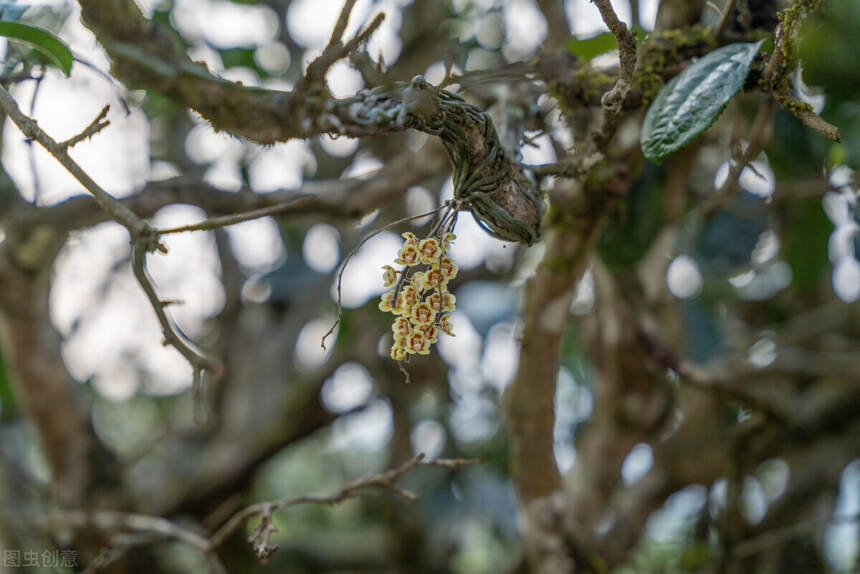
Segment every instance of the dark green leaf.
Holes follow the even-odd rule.
[[[30,44],[46,55],[52,63],[58,66],[67,75],[69,75],[74,58],[68,46],[51,33],[39,27],[6,20],[0,20],[0,35]]]
[[[644,155],[650,160],[658,163],[693,139],[712,125],[730,100],[739,92],[745,81],[752,63],[763,44],[763,40],[756,43],[742,43],[732,44],[711,52],[690,66],[661,89],[648,111],[641,133],[641,143]]]

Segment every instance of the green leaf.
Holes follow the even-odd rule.
[[[5,20],[0,20],[0,36],[22,41],[32,45],[47,56],[51,62],[59,67],[65,74],[69,75],[74,58],[68,46],[47,30],[31,25]]]
[[[726,46],[709,53],[686,69],[662,88],[648,110],[641,133],[641,145],[645,157],[654,162],[659,163],[710,127],[728,103],[742,88],[752,64],[764,41],[754,43],[737,43]]]
[[[617,41],[614,35],[609,32],[604,32],[591,37],[581,40],[574,37],[570,38],[565,45],[567,50],[583,60],[589,61],[595,57],[613,50],[617,49]],[[631,31],[637,40],[643,39],[647,34],[642,28],[635,28]]]
[[[577,56],[587,61],[597,56],[615,49],[617,49],[617,42],[613,34],[609,32],[605,32],[589,38],[583,39],[571,38],[566,44],[567,50]]]

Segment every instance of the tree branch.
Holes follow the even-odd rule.
[[[58,143],[40,128],[35,120],[23,114],[17,104],[6,89],[0,85],[0,107],[6,113],[28,138],[37,141],[84,186],[103,210],[127,229],[131,237],[133,256],[132,266],[134,274],[144,293],[151,303],[161,327],[167,343],[175,347],[192,366],[195,381],[200,381],[204,370],[208,370],[217,376],[220,372],[220,362],[206,356],[183,337],[166,312],[165,304],[160,298],[154,283],[146,268],[146,253],[157,250],[165,253],[166,249],[158,241],[158,235],[147,223],[133,212],[122,202],[115,198],[95,182],[68,154],[69,142]],[[101,114],[82,134],[95,133],[101,122]],[[68,141],[75,141],[77,137]]]
[[[454,469],[480,462],[473,459],[441,459],[425,460],[424,454],[418,454],[414,458],[398,467],[377,475],[354,481],[332,495],[306,495],[259,503],[245,508],[236,513],[209,538],[210,548],[217,548],[238,528],[249,519],[255,516],[262,516],[261,524],[252,535],[249,540],[255,547],[258,557],[264,552],[268,557],[272,551],[265,543],[265,538],[270,532],[265,525],[271,521],[271,515],[273,511],[296,505],[312,503],[332,505],[360,495],[366,490],[374,488],[389,489],[411,501],[417,500],[417,495],[399,486],[397,482],[402,476],[419,466],[436,466]]]
[[[225,572],[215,552],[230,536],[250,518],[261,516],[261,522],[249,538],[259,559],[264,562],[278,549],[269,544],[271,534],[277,531],[272,523],[272,513],[277,510],[301,504],[322,504],[333,505],[364,494],[367,490],[377,488],[391,490],[411,501],[417,500],[417,495],[396,484],[400,478],[419,466],[432,466],[454,469],[479,463],[474,459],[440,459],[426,460],[422,453],[398,467],[351,483],[331,495],[305,495],[254,504],[237,512],[208,538],[191,529],[164,518],[140,514],[104,510],[90,511],[60,511],[33,521],[44,526],[63,526],[75,528],[91,527],[103,531],[123,531],[153,534],[155,539],[140,538],[138,544],[164,540],[174,540],[195,548],[205,556],[215,572]]]
[[[19,128],[26,137],[39,143],[68,171],[73,175],[94,198],[101,208],[112,216],[111,217],[128,229],[133,236],[144,235],[149,231],[147,224],[124,205],[98,185],[68,154],[67,150],[70,146],[68,142],[58,143],[38,126],[37,122],[23,113],[8,91],[0,84],[0,107]],[[92,128],[87,127],[84,133]]]
[[[609,0],[591,0],[599,9],[602,19],[616,39],[619,51],[619,72],[615,83],[611,89],[602,96],[601,101],[603,113],[602,125],[599,130],[592,135],[592,139],[597,147],[605,146],[611,138],[618,126],[623,105],[631,89],[637,58],[636,44],[626,25],[619,20]]]
[[[59,144],[61,148],[67,151],[72,147],[84,140],[91,138],[110,125],[110,121],[106,119],[107,114],[110,108],[110,104],[104,106],[95,119],[80,133]]]

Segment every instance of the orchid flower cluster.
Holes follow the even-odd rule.
[[[448,282],[457,275],[458,267],[446,254],[455,235],[449,231],[437,238],[432,235],[420,241],[412,232],[402,233],[405,241],[394,262],[404,266],[400,271],[389,265],[383,266],[383,277],[386,288],[394,288],[383,294],[379,306],[380,311],[393,313],[396,317],[392,325],[394,340],[390,354],[393,360],[402,361],[412,354],[427,355],[433,343],[437,342],[439,331],[454,337],[449,312],[454,310],[455,296],[447,291]]]

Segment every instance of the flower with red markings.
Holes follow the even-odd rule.
[[[405,339],[405,348],[407,353],[412,354],[429,354],[430,341],[424,334],[423,332],[418,329],[414,329]]]
[[[384,283],[384,287],[387,288],[394,286],[397,281],[398,273],[391,265],[386,265],[381,268],[384,270],[383,277]]]
[[[428,340],[431,344],[438,342],[438,330],[435,324],[428,325],[422,325],[415,328],[420,330]]]
[[[383,294],[378,306],[380,310],[398,315],[391,326],[394,342],[390,350],[390,356],[397,361],[407,360],[410,354],[428,354],[430,346],[438,341],[439,331],[453,336],[449,315],[441,313],[454,310],[456,298],[446,290],[448,281],[456,276],[458,270],[456,264],[445,254],[455,236],[451,233],[419,240],[414,234],[407,232],[402,235],[405,241],[394,262],[404,266],[400,271],[389,265],[382,266],[385,286],[395,288]]]
[[[440,268],[443,275],[448,280],[455,278],[458,272],[458,268],[456,264],[448,257],[443,257],[440,262]]]
[[[409,280],[410,285],[417,291],[419,295],[424,293],[430,288],[426,281],[425,273],[420,271],[412,274]]]
[[[418,302],[418,293],[415,288],[410,285],[408,285],[402,288],[401,293],[404,299],[405,310],[410,309]]]
[[[418,248],[420,255],[420,259],[423,264],[428,265],[439,259],[442,253],[442,250],[437,239],[431,237],[421,241]]]
[[[443,314],[440,319],[438,323],[438,328],[444,333],[450,336],[456,336],[453,332],[453,326],[450,321],[450,314]]]
[[[412,310],[410,318],[413,324],[418,325],[425,325],[432,324],[436,317],[436,313],[427,302],[423,302],[416,305]]]
[[[447,283],[447,278],[443,274],[439,268],[431,268],[425,272],[425,280],[427,284],[434,289],[439,289],[445,287]]]
[[[428,303],[433,310],[438,313],[442,310],[442,297],[439,292],[434,292],[426,299],[426,303]]]
[[[399,317],[392,323],[392,330],[394,334],[395,341],[399,340],[403,340],[409,334],[412,329],[412,326],[409,320],[405,317]]]
[[[407,351],[402,342],[396,341],[392,347],[390,351],[390,356],[393,360],[398,361],[402,361],[406,359]]]
[[[420,263],[420,253],[417,246],[407,244],[399,251],[398,258],[394,260],[397,263],[409,267],[417,265]]]
[[[394,292],[390,291],[383,294],[380,301],[378,305],[379,310],[385,312],[392,312],[392,301],[394,296]]]

